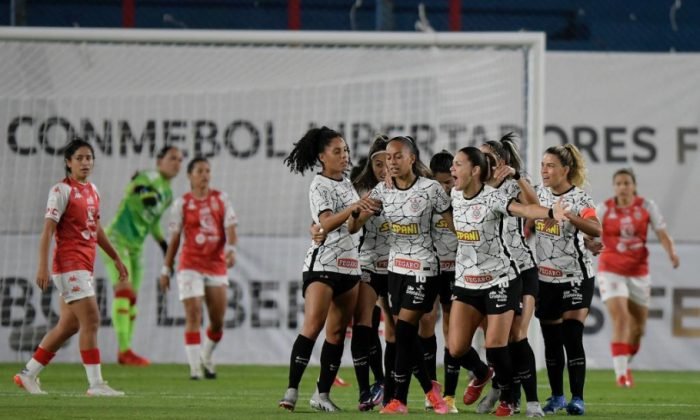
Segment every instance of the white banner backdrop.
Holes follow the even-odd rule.
[[[300,280],[302,263],[309,240],[302,239],[258,238],[244,237],[240,240],[238,266],[230,272],[231,284],[224,337],[216,352],[216,359],[222,363],[287,364],[292,344],[300,328],[303,317],[303,303]],[[697,281],[697,274],[700,270],[700,246],[681,245],[678,250],[682,263],[678,270],[672,270],[665,254],[659,246],[651,246],[651,268],[654,288],[647,333],[634,367],[647,369],[700,370],[700,360],[696,356],[700,351],[700,285]],[[51,316],[57,314],[59,297],[56,291],[42,295],[33,282],[35,255],[17,252],[24,246],[34,248],[38,241],[37,236],[27,236],[11,241],[17,247],[1,248],[0,252],[12,254],[15,262],[0,280],[0,361],[24,360],[41,339]],[[147,248],[146,274],[139,298],[140,311],[133,348],[159,362],[184,362],[183,309],[174,291],[163,297],[157,292],[156,280],[161,252],[154,246]],[[610,320],[600,300],[596,295],[586,327],[584,342],[590,368],[608,368],[612,366],[609,350]],[[99,341],[104,360],[111,363],[116,359],[116,342],[109,323],[111,295],[111,287],[100,280],[98,291],[103,320],[99,335]],[[57,356],[58,361],[80,361],[76,337]],[[348,343],[344,358],[344,366],[351,366]],[[317,363],[321,345],[317,344],[312,363]],[[95,275],[100,279],[104,278],[101,261]],[[438,331],[438,348],[442,350],[444,341]]]

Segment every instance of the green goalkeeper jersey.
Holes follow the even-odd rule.
[[[140,248],[143,244],[147,235],[151,233],[156,241],[160,242],[165,239],[160,224],[160,218],[173,201],[173,194],[170,186],[170,182],[157,171],[141,171],[136,174],[126,188],[125,193],[115,217],[106,230],[107,235],[133,248]]]

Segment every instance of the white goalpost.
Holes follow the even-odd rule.
[[[156,151],[169,143],[183,148],[187,160],[197,155],[207,155],[212,163],[213,187],[229,193],[240,220],[239,262],[230,275],[232,285],[224,341],[217,355],[219,362],[284,364],[301,319],[300,271],[309,240],[308,177],[292,175],[281,162],[308,127],[326,125],[344,134],[355,162],[366,153],[375,133],[414,135],[424,161],[444,148],[452,152],[513,131],[519,134],[522,153],[531,174],[542,150],[545,36],[540,33],[423,33],[149,30],[2,28],[0,34],[0,125],[4,133],[0,156],[0,213],[0,361],[23,360],[58,314],[58,294],[42,295],[34,284],[39,236],[48,189],[63,176],[62,148],[76,135],[90,141],[96,149],[96,165],[91,179],[102,192],[102,225],[110,223],[133,171],[154,168]],[[147,339],[156,346],[150,357],[157,362],[184,361],[181,345],[182,308],[176,297],[157,293],[155,279],[162,262],[160,251],[147,239],[144,283],[139,296],[139,315],[135,343]],[[105,361],[115,360],[116,346],[109,322],[111,291],[99,260],[96,268],[104,328],[99,337]],[[184,169],[172,184],[177,196],[189,189]],[[60,352],[63,361],[79,361],[77,351]]]

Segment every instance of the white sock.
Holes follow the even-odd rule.
[[[204,342],[202,350],[202,359],[206,362],[211,362],[211,358],[214,351],[218,343],[219,342],[215,342],[205,335]]]
[[[42,371],[45,366],[43,365],[35,359],[31,358],[27,363],[25,367],[26,373],[29,377],[36,378],[41,371]]]
[[[84,364],[84,366],[89,383],[89,386],[92,387],[103,382],[101,371],[101,364]]]
[[[613,364],[616,376],[617,377],[621,377],[619,376],[625,375],[628,367],[628,355],[613,356]]]
[[[185,349],[192,376],[199,376],[201,371],[200,364],[200,356],[201,348],[200,344],[186,344]]]

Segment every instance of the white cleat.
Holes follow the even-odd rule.
[[[87,396],[95,396],[118,397],[126,395],[124,392],[116,390],[112,388],[105,382],[101,382],[90,387],[87,391]]]
[[[288,388],[283,398],[279,401],[278,406],[285,409],[293,412],[298,398],[298,390],[294,388]]]
[[[329,393],[320,393],[316,390],[310,400],[310,404],[311,408],[318,411],[333,412],[338,412],[342,410],[332,402],[329,397]]]
[[[476,410],[477,414],[488,414],[494,412],[496,404],[499,402],[500,394],[500,390],[492,386],[491,390],[488,393],[479,403]]]
[[[538,401],[534,401],[532,402],[527,402],[526,415],[526,417],[543,417],[546,415],[545,414],[540,405]]]
[[[25,371],[22,371],[14,376],[14,382],[21,388],[25,389],[28,393],[36,395],[43,395],[48,393],[41,389],[40,384],[38,377],[33,377],[25,373]]]

